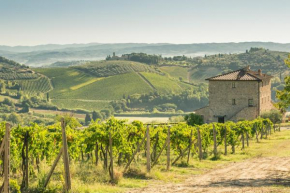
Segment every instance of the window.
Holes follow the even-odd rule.
[[[254,106],[253,103],[253,99],[249,99],[248,101],[248,105],[249,107],[253,107]]]
[[[236,88],[236,86],[235,82],[232,82],[232,88]]]
[[[232,105],[236,105],[236,100],[234,99],[232,99]]]

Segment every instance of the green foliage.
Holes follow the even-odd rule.
[[[184,117],[184,118],[187,124],[193,126],[202,125],[204,122],[203,117],[200,115],[192,113],[189,114]]]
[[[284,82],[285,80],[285,85],[284,89],[276,92],[276,96],[279,100],[276,104],[276,105],[282,113],[286,112],[286,109],[289,107],[290,103],[290,94],[289,96],[290,88],[290,76],[286,76]],[[290,66],[290,54],[289,54],[287,59],[285,59],[285,63],[289,68]]]
[[[95,121],[98,119],[102,120],[103,118],[102,114],[99,112],[93,111],[92,114],[92,120]]]
[[[87,128],[81,129],[76,129],[81,126],[76,119],[66,115],[64,118],[66,125],[66,132],[70,159],[72,163],[80,161],[81,155],[85,154],[89,155],[95,151],[102,156],[102,161],[108,160],[107,151],[109,144],[109,136],[112,135],[112,147],[115,160],[121,168],[129,163],[130,159],[145,136],[146,132],[146,128],[142,122],[136,121],[129,123],[123,120],[119,120],[112,118],[104,122],[97,121],[92,121]],[[220,123],[215,123],[191,126],[184,123],[175,124],[170,127],[170,146],[173,157],[181,157],[177,165],[188,165],[184,162],[183,158],[187,157],[187,152],[190,146],[193,155],[197,154],[198,150],[196,145],[198,137],[198,129],[201,135],[202,149],[204,155],[210,156],[213,142],[213,126],[216,131],[217,146],[224,144],[224,138],[226,133],[227,144],[233,147],[237,147],[240,143],[241,136],[249,135],[251,139],[257,132],[261,133],[269,131],[266,129],[272,129],[272,122],[268,119],[261,118],[251,121],[239,121],[238,123],[228,122],[224,124]],[[36,123],[32,123],[28,126],[15,125],[11,130],[10,146],[11,166],[11,176],[17,176],[21,173],[23,160],[22,153],[24,146],[24,141],[28,135],[29,154],[29,158],[37,161],[31,163],[32,167],[38,167],[39,161],[44,161],[48,163],[52,163],[57,155],[62,145],[62,137],[61,124],[58,122],[49,126],[40,126]],[[150,144],[152,152],[151,157],[153,163],[158,163],[157,155],[161,150],[167,139],[168,125],[149,125]],[[0,140],[3,140],[5,129],[5,121],[0,124]],[[44,178],[40,171],[38,178],[41,186]],[[144,155],[140,154],[136,160],[139,165],[145,163],[139,159]],[[145,151],[145,146],[141,144],[139,152]],[[18,190],[19,186],[14,182],[12,182],[14,189]],[[59,121],[62,117],[57,115],[56,120]],[[121,172],[117,176],[122,177]],[[191,146],[189,142],[194,142]]]
[[[86,125],[90,125],[89,124],[91,121],[92,120],[90,114],[87,113],[85,117],[85,121]]]
[[[271,110],[271,111],[263,113],[261,116],[262,118],[267,119],[267,118],[271,120],[271,122],[275,124],[283,122],[282,121],[282,115],[280,111],[276,110]]]

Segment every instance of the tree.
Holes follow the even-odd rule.
[[[45,98],[47,98],[47,102],[51,101],[50,100],[49,93],[47,93],[47,97]]]
[[[104,109],[100,111],[102,114],[105,114],[105,118],[109,118],[111,116],[112,112],[108,109]],[[103,117],[104,119],[104,116]]]
[[[85,124],[88,125],[89,125],[89,124],[91,121],[91,117],[89,113],[87,113],[85,117]]]
[[[10,121],[15,124],[20,123],[22,121],[20,116],[19,115],[15,113],[11,113],[8,118],[8,121]]]
[[[10,106],[14,103],[13,102],[7,98],[5,98],[2,103],[7,105]]]
[[[261,117],[267,119],[265,118],[269,118],[272,122],[274,125],[275,127],[275,124],[280,123],[281,123],[282,119],[282,115],[281,112],[280,112],[277,110],[271,110],[271,111],[263,113],[261,116]]]
[[[288,77],[285,77],[285,86],[283,90],[279,91],[276,92],[276,96],[279,101],[275,104],[276,106],[280,111],[280,112],[284,114],[285,113],[287,108],[289,107],[290,103],[290,76],[286,76]],[[287,59],[285,59],[285,63],[290,69],[290,54],[289,54]]]
[[[93,111],[92,116],[92,118],[95,122],[97,119],[101,119],[102,120],[103,118],[102,114],[99,112]]]
[[[188,125],[194,126],[198,125],[202,125],[204,122],[203,118],[202,116],[197,114],[192,113],[187,115],[186,114],[185,118],[184,118]]]

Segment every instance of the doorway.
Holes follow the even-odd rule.
[[[218,117],[218,123],[224,123],[224,117]]]

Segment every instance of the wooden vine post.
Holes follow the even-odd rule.
[[[227,128],[225,125],[225,129],[224,140],[225,150],[224,154],[227,155]]]
[[[29,154],[28,156],[29,150],[28,144],[29,140],[29,133],[28,130],[25,134],[24,145],[25,149],[25,153],[24,168],[24,188],[27,189],[29,188]]]
[[[110,155],[110,166],[109,170],[111,181],[111,183],[114,183],[114,177],[113,162],[113,155],[112,140],[112,136],[110,131],[109,133],[109,141]]]
[[[68,152],[67,139],[65,129],[65,122],[63,118],[62,118],[61,122],[62,132],[63,149],[63,157],[65,173],[65,184],[66,188],[65,186],[66,191],[69,191],[71,188],[71,180],[69,164],[69,157]]]
[[[44,188],[46,188],[49,182],[54,170],[56,167],[62,155],[63,157],[63,158],[65,174],[64,179],[65,177],[65,191],[68,192],[71,188],[71,181],[69,165],[69,159],[67,141],[65,129],[65,123],[63,117],[61,121],[62,133],[62,147],[59,152],[48,174],[44,184]]]
[[[10,175],[10,124],[8,123],[6,123],[6,128],[4,140],[5,140],[4,149],[4,177],[3,192],[5,193],[9,193],[10,191],[9,181]]]
[[[214,123],[213,126],[213,133],[214,147],[214,156],[217,157],[217,146],[216,135],[216,131]]]
[[[99,154],[99,147],[97,142],[96,141],[95,155],[96,160],[95,165],[98,166],[99,156],[98,152]]]
[[[167,167],[166,168],[168,172],[170,169],[170,127],[172,126],[169,126],[167,132],[167,137],[166,141],[167,145],[167,152],[166,150],[167,158]]]
[[[189,140],[189,148],[188,152],[187,165],[189,162],[190,156],[190,152],[192,145],[192,134],[193,134],[191,129],[191,132]]]
[[[59,153],[52,166],[48,175],[44,184],[44,188],[46,188],[52,175],[54,170],[57,165],[57,164],[61,157],[63,152],[63,148],[61,148]]]
[[[146,140],[147,138],[146,143],[146,149],[147,165],[147,171],[149,174],[151,167],[151,165],[150,160],[151,162],[150,155],[150,138],[149,125],[147,125],[146,136],[147,136]]]
[[[199,127],[197,127],[198,138],[198,142],[199,154],[199,159],[201,162],[202,159],[202,155],[203,157],[202,152],[202,141],[200,133]]]
[[[245,145],[244,140],[245,142],[244,138],[244,134],[243,132],[241,137],[242,141],[242,149],[244,149]]]
[[[249,135],[247,131],[246,135],[247,147],[249,147]]]

